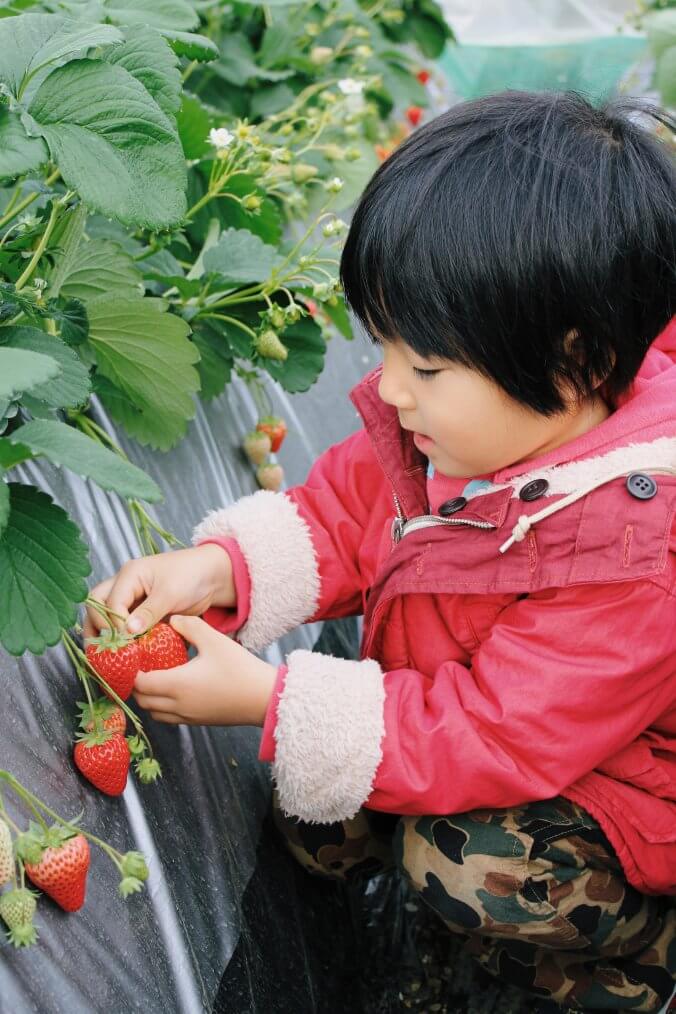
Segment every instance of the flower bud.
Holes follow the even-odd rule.
[[[292,167],[291,174],[292,179],[295,183],[302,184],[318,174],[318,170],[316,166],[303,163],[298,163]]]
[[[344,184],[344,180],[338,177],[332,177],[325,185],[326,190],[332,193],[336,193],[340,192],[343,188]]]
[[[310,52],[310,59],[313,64],[320,65],[326,63],[332,58],[333,52],[332,47],[322,46],[314,46]]]

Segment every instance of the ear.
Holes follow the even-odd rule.
[[[583,368],[586,364],[586,357],[579,332],[575,329],[571,329],[565,335],[563,344],[566,355],[576,360],[579,366]],[[604,375],[593,374],[591,388],[596,391],[600,388],[614,368],[616,359],[614,351],[611,357],[611,363],[609,368]]]

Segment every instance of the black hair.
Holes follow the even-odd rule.
[[[666,144],[639,123],[646,113],[673,133],[676,125],[660,108],[625,99],[611,99],[596,107],[577,92],[528,92],[511,90],[455,105],[410,134],[375,171],[355,209],[341,258],[340,278],[346,301],[375,343],[400,339],[424,358],[439,357],[464,364],[493,380],[516,400],[547,416],[564,409],[560,383],[567,382],[579,397],[589,395],[604,377],[604,393],[611,400],[631,384],[650,345],[676,311],[676,166]]]

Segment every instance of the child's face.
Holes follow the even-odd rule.
[[[548,418],[510,398],[497,384],[464,366],[442,359],[424,359],[401,340],[383,343],[383,370],[379,385],[380,398],[397,409],[400,422],[404,428],[426,436],[432,440],[413,439],[439,473],[455,478],[470,478],[490,474],[524,460],[536,457],[572,439],[601,421],[609,412],[600,399],[594,398],[582,404],[572,402],[566,412]],[[416,374],[415,368],[439,371],[422,377]]]

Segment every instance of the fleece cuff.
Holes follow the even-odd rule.
[[[319,569],[308,524],[300,514],[296,503],[282,492],[261,490],[238,500],[229,507],[210,511],[194,530],[191,542],[196,545],[213,536],[236,539],[247,566],[250,582],[250,600],[248,616],[240,631],[239,642],[251,651],[260,651],[281,636],[310,619],[318,608],[320,593]]]

